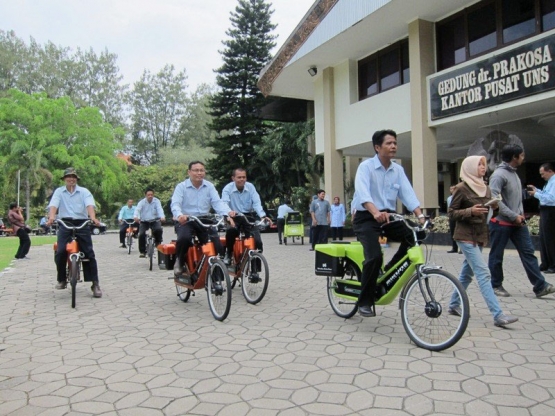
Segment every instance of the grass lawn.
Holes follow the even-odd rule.
[[[0,271],[4,270],[13,260],[18,248],[19,244],[19,237],[0,237]],[[31,236],[31,247],[29,257],[31,257],[33,250],[33,246],[38,246],[48,244],[53,244],[56,240],[56,236]]]

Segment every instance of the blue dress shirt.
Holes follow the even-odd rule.
[[[125,219],[130,220],[134,218],[134,214],[137,206],[133,205],[130,209],[127,205],[124,205],[121,209],[118,216],[118,220],[122,220]]]
[[[198,189],[196,188],[189,178],[177,185],[172,196],[171,209],[174,218],[184,215],[192,215],[196,216],[209,214],[211,206],[215,210],[217,214],[223,215],[227,215],[231,210],[227,204],[221,200],[216,189],[211,182],[204,180]]]
[[[555,206],[555,175],[553,175],[547,182],[542,191],[538,189],[534,195],[534,197],[538,199],[541,206]]]
[[[409,211],[413,211],[421,205],[401,165],[392,161],[388,169],[382,165],[377,154],[373,158],[363,161],[359,166],[355,178],[355,191],[353,205],[357,210],[365,211],[363,204],[369,202],[373,203],[379,211],[387,210],[396,211],[396,199],[399,198]]]
[[[282,205],[278,207],[277,214],[277,218],[280,219],[284,219],[286,214],[288,213],[295,212],[295,210],[290,207],[286,204],[282,204]]]
[[[165,217],[163,209],[161,203],[159,199],[154,196],[150,204],[145,197],[138,204],[136,208],[134,213],[134,217],[138,218],[142,221],[152,221],[158,218],[163,218]]]
[[[235,183],[231,182],[225,186],[222,192],[222,199],[232,210],[246,214],[250,213],[253,211],[261,218],[265,217],[266,215],[262,207],[261,199],[254,186],[250,183],[246,182],[242,191],[238,190]]]
[[[54,207],[58,208],[58,218],[88,219],[89,217],[87,210],[88,205],[89,206],[95,207],[95,203],[94,198],[88,189],[76,185],[74,192],[70,194],[65,185],[56,189],[47,208]]]
[[[333,227],[343,227],[346,219],[346,215],[344,205],[340,203],[340,204],[337,205],[333,204],[331,206],[331,216],[330,214],[331,219],[330,226]]]

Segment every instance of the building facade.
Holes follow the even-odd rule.
[[[360,159],[373,156],[371,137],[374,131],[388,128],[398,132],[398,162],[405,167],[423,207],[431,211],[441,207],[447,196],[449,186],[458,180],[459,163],[470,151],[486,155],[492,168],[498,161],[499,149],[507,142],[523,143],[527,163],[519,173],[524,183],[537,183],[537,165],[555,158],[555,0],[317,0],[260,76],[259,87],[266,95],[312,101],[315,124],[315,152],[324,155],[325,188],[328,195],[344,195],[344,182],[352,180]]]

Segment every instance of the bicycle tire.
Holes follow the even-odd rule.
[[[128,253],[130,256],[131,252],[131,251],[133,239],[131,234],[128,234],[127,237],[127,241]]]
[[[244,270],[241,271],[241,287],[243,295],[248,303],[253,304],[259,303],[264,297],[268,287],[269,281],[269,270],[267,261],[263,255],[257,252],[253,253],[245,264]],[[258,271],[258,264],[260,269]]]
[[[189,300],[191,294],[191,290],[176,284],[176,287],[177,295],[181,301],[185,303],[186,302]]]
[[[413,276],[407,284],[402,296],[400,305],[403,325],[410,339],[418,346],[433,351],[441,351],[454,345],[463,335],[467,327],[469,318],[469,303],[467,294],[462,285],[456,277],[445,271],[437,269],[423,272],[421,279],[423,288],[427,293],[423,296],[420,286],[418,276]],[[448,315],[448,308],[451,297],[454,292],[458,293],[461,303],[462,316]],[[434,298],[434,302],[429,301]]]
[[[212,314],[216,320],[221,321],[225,320],[229,313],[231,305],[231,299],[232,295],[230,278],[225,264],[219,259],[214,259],[209,269],[206,284],[208,300],[209,306]]]
[[[345,319],[348,319],[355,315],[358,309],[357,302],[337,295],[335,291],[337,287],[337,280],[353,280],[360,281],[361,277],[361,272],[357,266],[349,260],[345,264],[345,273],[343,277],[331,276],[327,277],[327,294],[330,305],[335,314]]]
[[[149,238],[148,243],[147,251],[149,260],[149,271],[152,271],[153,267],[153,262],[154,246],[153,242],[151,238]]]
[[[75,309],[76,303],[76,289],[78,278],[79,270],[79,266],[77,262],[77,259],[71,257],[69,267],[70,267],[69,280],[70,285],[71,289],[71,307]]]

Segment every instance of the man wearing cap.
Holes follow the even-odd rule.
[[[62,179],[66,184],[56,189],[48,206],[49,212],[48,227],[56,220],[56,213],[61,218],[68,221],[77,226],[90,219],[95,224],[99,226],[100,222],[96,219],[94,198],[88,189],[78,186],[76,182],[80,179],[74,168],[67,168],[64,172]],[[91,289],[95,298],[102,298],[102,292],[99,286],[97,264],[93,247],[90,228],[86,227],[75,232],[80,250],[88,261],[82,262],[85,281],[92,282]],[[71,241],[72,232],[60,225],[57,236],[57,250],[55,256],[55,260],[57,268],[57,280],[56,289],[65,289],[67,285],[66,269],[67,257],[66,244]]]

